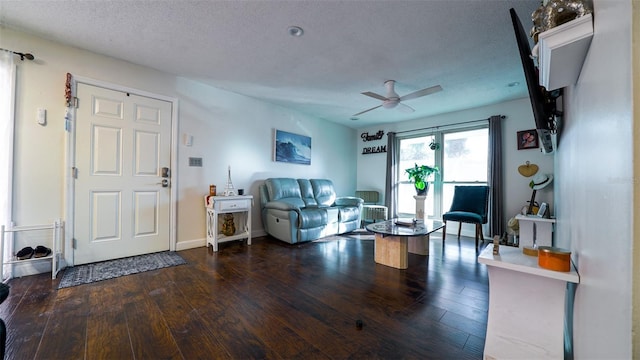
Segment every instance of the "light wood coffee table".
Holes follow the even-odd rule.
[[[367,230],[375,233],[375,253],[374,258],[376,263],[399,269],[406,269],[408,266],[408,253],[412,253],[422,255],[429,255],[429,234],[443,228],[444,224],[442,222],[434,220],[420,220],[413,222],[412,219],[393,219],[387,221],[370,224],[366,226]]]

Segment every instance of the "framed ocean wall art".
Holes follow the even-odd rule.
[[[274,136],[274,161],[297,164],[310,165],[311,161],[311,137],[306,136],[275,129]]]

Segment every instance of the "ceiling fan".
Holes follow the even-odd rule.
[[[442,90],[442,86],[438,85],[427,88],[410,93],[401,97],[394,90],[395,80],[387,80],[384,84],[387,90],[386,97],[372,92],[363,92],[362,94],[382,101],[382,104],[355,114],[352,116],[357,116],[380,107],[388,109],[398,107],[399,110],[406,112],[412,112],[416,110],[402,103],[402,101],[414,99],[435,93]]]

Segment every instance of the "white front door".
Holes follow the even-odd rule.
[[[74,236],[75,242],[74,261],[76,265],[166,250],[170,249],[170,177],[163,177],[163,168],[171,169],[171,120],[172,106],[170,102],[85,84],[77,83],[78,108],[76,114],[76,172],[74,204]]]

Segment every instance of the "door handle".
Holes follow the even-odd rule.
[[[162,185],[162,187],[169,187],[170,181],[169,183],[169,179],[162,179],[162,181],[158,183],[155,184],[160,185]]]

